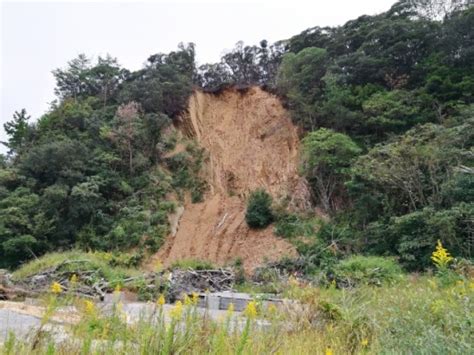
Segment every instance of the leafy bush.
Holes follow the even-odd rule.
[[[264,190],[260,189],[253,192],[251,194],[248,201],[246,215],[245,214],[246,221],[249,227],[254,228],[264,228],[272,222],[274,218],[273,213],[271,208],[272,200],[271,196]]]
[[[359,255],[350,257],[339,262],[333,269],[334,277],[338,286],[355,286],[361,284],[381,285],[384,283],[390,283],[399,278],[402,274],[401,268],[394,260],[390,258],[371,256],[361,256]]]

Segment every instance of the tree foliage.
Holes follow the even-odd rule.
[[[216,91],[226,86],[234,85],[243,87],[253,85],[263,85],[274,88],[275,84],[276,75],[285,46],[281,43],[277,43],[270,45],[267,40],[263,40],[257,45],[252,46],[246,45],[241,41],[237,42],[233,50],[229,51],[223,55],[220,62],[211,64],[205,64],[199,67],[195,80],[196,84],[209,91]]]
[[[311,132],[302,140],[302,171],[307,176],[313,187],[324,209],[328,211],[335,209],[336,205],[335,196],[342,196],[343,183],[348,175],[348,170],[355,157],[362,151],[349,137],[341,133],[337,133],[331,130],[322,128],[316,131]]]
[[[9,148],[9,155],[19,151],[22,147],[28,138],[28,135],[31,131],[28,122],[31,117],[27,113],[25,109],[23,109],[19,112],[15,112],[12,120],[5,123],[4,125],[4,129],[9,138],[8,142],[1,142]]]
[[[0,164],[0,267],[11,267],[48,251],[76,247],[87,249],[118,250],[133,248],[139,251],[152,251],[158,248],[168,230],[167,214],[175,207],[164,196],[174,190],[188,187],[175,186],[172,181],[178,178],[164,166],[164,155],[174,144],[171,135],[165,137],[163,133],[171,123],[170,116],[181,110],[191,91],[191,82],[194,71],[194,50],[191,44],[169,54],[158,54],[151,57],[146,67],[138,72],[130,72],[120,67],[116,59],[108,56],[93,62],[83,55],[69,62],[66,68],[53,71],[57,84],[56,92],[59,99],[35,124],[31,123],[25,109],[17,113],[5,126],[9,138],[7,144],[11,151],[9,158]],[[134,95],[140,95],[140,100],[133,102]]]
[[[347,251],[362,251],[385,255],[396,255],[408,269],[417,269],[430,266],[429,255],[438,238],[459,256],[472,257],[473,241],[472,215],[473,191],[473,113],[472,109],[474,86],[472,25],[474,20],[474,8],[463,1],[415,1],[398,1],[388,12],[373,16],[362,16],[337,28],[311,28],[291,38],[288,43],[289,52],[284,55],[277,79],[278,90],[287,102],[294,121],[307,131],[302,143],[302,169],[315,193],[316,204],[326,209],[333,208],[333,219],[317,233],[321,238]],[[348,138],[357,143],[358,151],[350,149],[353,159],[337,160]],[[329,131],[334,139],[336,134],[345,134],[347,138],[336,143],[329,149],[321,143],[329,140]],[[326,158],[346,163],[340,166],[342,174],[334,174]],[[333,197],[327,192],[338,191]]]

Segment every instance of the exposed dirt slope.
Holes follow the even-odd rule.
[[[294,255],[295,251],[292,245],[286,241],[273,235],[272,227],[262,230],[250,230],[245,223],[245,213],[246,199],[250,191],[263,187],[277,200],[284,198],[296,189],[300,189],[302,184],[297,175],[298,136],[296,130],[284,108],[276,97],[258,88],[250,88],[243,93],[231,88],[218,95],[196,92],[190,99],[188,113],[182,119],[180,129],[185,135],[193,136],[208,153],[208,158],[203,172],[209,184],[209,189],[204,202],[195,204],[186,202],[175,233],[169,237],[165,244],[153,259],[158,259],[166,265],[180,259],[192,258],[208,260],[222,265],[241,257],[248,272],[266,260],[273,260],[286,255]]]

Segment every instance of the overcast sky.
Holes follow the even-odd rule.
[[[48,109],[50,103],[54,98],[54,79],[50,71],[63,66],[80,53],[95,57],[108,53],[117,58],[122,66],[132,70],[140,68],[151,54],[173,50],[179,42],[195,42],[198,62],[202,63],[219,60],[221,54],[240,40],[253,45],[265,38],[271,42],[287,38],[313,26],[340,25],[363,14],[376,14],[388,9],[396,0],[300,0],[186,1],[125,1],[79,2],[1,1],[1,94],[0,141],[5,140],[3,123],[10,120],[14,111],[25,107],[35,120]]]

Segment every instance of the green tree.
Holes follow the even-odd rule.
[[[191,43],[187,45],[179,44],[179,50],[166,54],[161,53],[150,56],[145,68],[134,73],[129,74],[124,82],[119,95],[120,102],[125,103],[133,101],[140,103],[145,113],[163,113],[172,118],[181,112],[185,107],[188,98],[192,91],[192,82],[195,70],[195,51],[194,44]]]
[[[90,158],[90,150],[82,142],[75,140],[64,139],[60,140],[54,140],[50,142],[37,145],[20,157],[18,167],[20,172],[27,177],[32,178],[38,188],[45,187],[59,182],[71,186],[83,180],[88,170],[88,162]]]
[[[309,133],[302,141],[302,148],[301,165],[302,171],[307,177],[310,182],[314,192],[318,195],[318,201],[326,211],[330,211],[336,207],[335,202],[335,196],[340,195],[343,188],[343,183],[347,178],[350,166],[355,157],[361,153],[361,149],[346,135],[324,128]]]
[[[323,78],[326,73],[328,59],[326,49],[310,47],[302,50],[298,54],[290,53],[284,55],[282,61],[279,71],[277,81],[277,87],[288,99],[290,108],[293,112],[293,116],[296,122],[300,123],[306,128],[314,129],[319,127],[317,104],[321,97],[324,87],[324,83]]]
[[[445,128],[439,125],[429,124],[412,129],[392,143],[377,146],[373,148],[365,155],[360,157],[354,164],[352,170],[353,179],[350,186],[361,188],[361,184],[365,185],[366,194],[380,193],[385,197],[379,202],[383,203],[383,207],[376,207],[373,215],[377,216],[381,210],[388,214],[401,214],[411,212],[433,204],[438,206],[443,203],[443,196],[442,187],[453,175],[455,167],[462,164],[469,155],[466,149],[472,142],[474,132],[471,120],[460,125],[450,128]],[[363,209],[367,209],[366,205]]]
[[[54,225],[54,221],[48,219],[41,210],[40,205],[39,196],[33,193],[28,188],[20,187],[11,192],[3,190],[0,194],[0,267],[8,267],[19,264],[23,261],[43,252],[48,249],[52,229]]]
[[[140,111],[141,109],[139,104],[135,102],[131,102],[120,106],[117,110],[114,127],[108,132],[108,136],[119,148],[121,150],[126,152],[128,157],[128,166],[129,174],[132,174],[134,170],[134,153],[136,140],[137,140],[142,123]]]
[[[104,58],[99,56],[98,59],[97,64],[88,71],[88,85],[92,94],[99,96],[105,107],[110,99],[113,98],[118,91],[119,86],[124,79],[125,75],[125,71],[121,69],[116,59],[108,55]]]
[[[16,111],[13,116],[12,120],[5,123],[3,127],[5,131],[9,137],[8,142],[1,142],[10,149],[9,153],[12,154],[19,151],[22,147],[27,139],[30,129],[28,122],[31,117],[27,113],[25,109],[22,109],[20,112]]]
[[[85,54],[79,54],[78,57],[70,61],[66,69],[57,69],[53,71],[56,81],[56,86],[55,93],[61,98],[72,98],[75,100],[88,93],[87,75],[90,68],[90,60]]]
[[[372,95],[362,103],[362,107],[364,115],[363,122],[365,130],[375,136],[375,141],[379,141],[393,133],[400,133],[417,124],[429,122],[435,119],[432,109],[426,110],[427,102],[426,98],[418,93],[411,91],[395,89],[390,91],[378,91]]]

